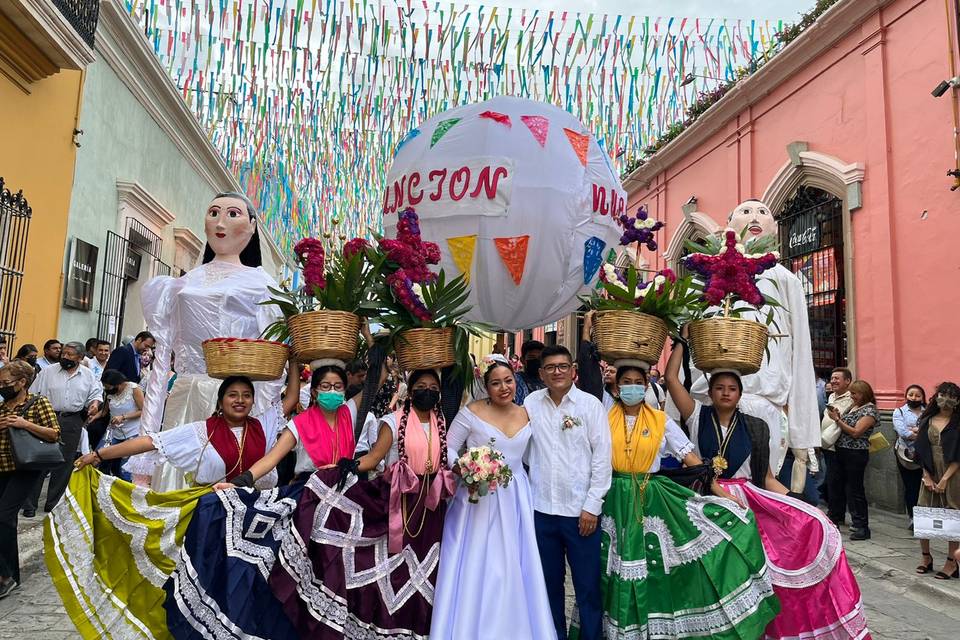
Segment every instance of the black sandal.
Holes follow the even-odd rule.
[[[933,559],[932,554],[928,553],[922,553],[923,558],[930,558],[929,562],[924,565],[918,565],[916,568],[916,574],[927,574],[933,572]]]
[[[954,571],[950,575],[942,571],[937,572],[934,577],[939,580],[948,580],[954,578],[960,578],[960,563],[953,559],[952,559],[947,562],[951,561],[955,563],[955,567]]]

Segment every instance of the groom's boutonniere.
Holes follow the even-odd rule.
[[[567,430],[571,429],[575,427],[582,426],[582,420],[577,417],[568,415],[564,415],[564,416],[561,422],[561,430]]]

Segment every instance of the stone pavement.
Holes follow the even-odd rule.
[[[873,509],[871,513],[872,541],[853,542],[844,538],[847,556],[860,585],[873,638],[879,640],[952,640],[960,637],[960,580],[936,581],[931,575],[919,576],[913,572],[919,560],[919,546],[908,529],[906,517]],[[50,580],[42,560],[41,517],[30,520],[20,519],[22,571],[24,583],[18,591],[0,602],[0,639],[65,640],[79,637],[63,608]],[[946,543],[934,543],[935,568],[941,568],[945,555]],[[572,588],[568,583],[568,599],[572,605]]]

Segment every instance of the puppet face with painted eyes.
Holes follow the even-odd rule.
[[[738,205],[731,213],[728,220],[728,226],[741,235],[746,228],[746,238],[757,238],[777,235],[777,223],[768,206],[764,203],[757,200],[747,200]]]
[[[250,213],[246,204],[242,199],[236,197],[222,196],[214,199],[208,207],[205,222],[205,229],[208,243],[216,255],[221,257],[240,254],[250,241],[256,228],[256,221]]]

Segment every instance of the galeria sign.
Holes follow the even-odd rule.
[[[515,168],[512,159],[498,157],[477,157],[453,166],[440,166],[421,168],[409,171],[400,177],[389,180],[383,203],[383,214],[394,214],[408,207],[414,207],[421,218],[438,218],[463,214],[494,216],[505,216],[509,205]]]

